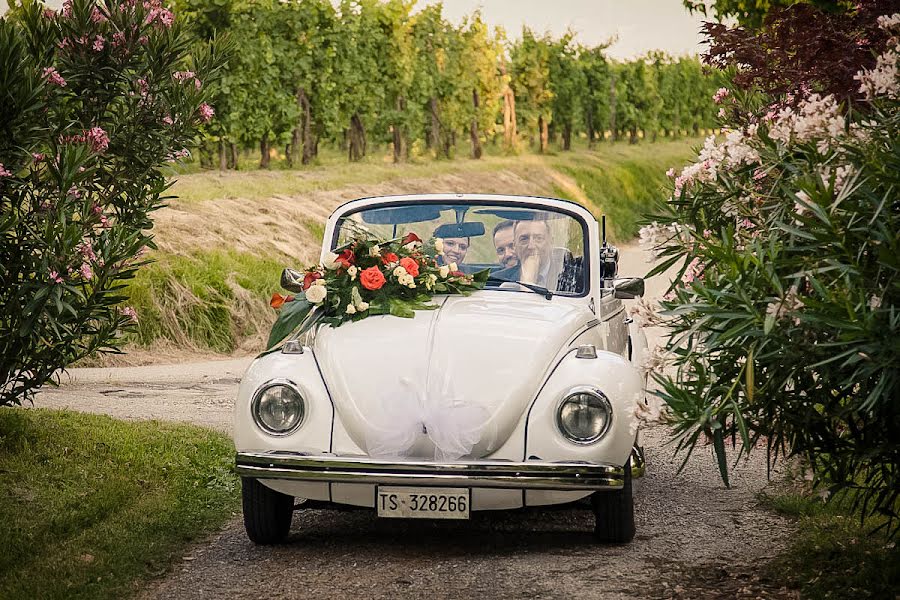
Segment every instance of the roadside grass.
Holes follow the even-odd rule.
[[[665,186],[667,182],[665,173],[671,166],[680,169],[692,156],[691,146],[700,143],[695,138],[690,140],[666,141],[641,145],[610,144],[592,152],[581,152],[552,161],[553,167],[574,179],[580,188],[594,205],[589,207],[598,219],[604,213],[608,219],[608,234],[612,241],[623,242],[633,239],[637,234],[645,215],[655,213],[662,205],[666,196]],[[556,191],[571,200],[564,190]]]
[[[135,594],[146,580],[161,575],[179,558],[189,542],[217,529],[239,509],[238,479],[232,474],[233,444],[224,434],[197,427],[158,422],[123,422],[104,416],[40,409],[1,408],[0,417],[0,549],[0,598],[120,598]]]
[[[772,579],[800,592],[803,598],[817,599],[844,598],[895,598],[900,591],[900,551],[895,540],[888,539],[885,530],[873,531],[885,523],[884,519],[874,518],[861,525],[859,511],[852,508],[852,496],[844,495],[826,503],[817,495],[801,490],[793,489],[761,497],[763,504],[776,512],[796,520],[796,533],[787,552],[773,561],[767,568]]]
[[[274,313],[267,303],[272,293],[277,290],[283,263],[278,257],[264,258],[248,253],[223,250],[197,250],[184,255],[153,253],[154,262],[139,270],[135,278],[129,282],[126,292],[130,298],[129,303],[140,317],[134,332],[127,335],[126,340],[146,347],[158,340],[166,340],[181,348],[228,353],[235,351],[242,341],[266,334],[274,319]]]

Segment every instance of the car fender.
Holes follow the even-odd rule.
[[[596,358],[580,358],[576,356],[577,349],[572,349],[562,357],[545,382],[528,412],[525,436],[525,454],[528,459],[605,462],[623,466],[632,452],[637,424],[634,410],[636,401],[643,397],[643,381],[641,373],[628,359],[612,352],[596,351]],[[581,444],[570,441],[560,431],[556,422],[556,412],[562,401],[571,390],[578,386],[590,386],[599,390],[608,398],[612,408],[612,421],[606,434],[595,443]]]
[[[270,353],[257,358],[250,366],[242,379],[235,404],[235,420],[234,441],[237,451],[254,450],[285,450],[317,453],[330,452],[334,414],[334,407],[318,367],[314,354],[308,349],[301,354]],[[299,390],[305,401],[305,415],[302,423],[295,431],[287,435],[273,435],[265,432],[257,426],[251,412],[251,405],[254,394],[263,384],[276,379],[287,379]]]

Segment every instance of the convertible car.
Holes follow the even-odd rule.
[[[626,543],[634,537],[633,491],[635,479],[644,474],[644,456],[638,444],[635,404],[644,401],[645,379],[639,366],[647,345],[642,332],[627,318],[623,300],[643,294],[643,279],[617,277],[618,251],[607,243],[600,224],[585,207],[568,201],[538,197],[444,194],[364,198],[339,206],[326,223],[321,257],[325,261],[361,228],[386,240],[412,232],[419,238],[439,240],[439,260],[462,273],[491,272],[483,288],[470,294],[435,295],[435,310],[417,310],[411,319],[381,314],[334,327],[320,324],[288,337],[281,346],[257,358],[242,379],[235,408],[236,469],[242,480],[244,522],[249,539],[260,544],[279,543],[288,536],[294,509],[355,506],[387,518],[468,519],[472,512],[567,504],[592,509],[596,517],[595,538],[604,543]],[[291,289],[297,275],[286,270],[282,285]]]

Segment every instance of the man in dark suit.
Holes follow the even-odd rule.
[[[513,241],[518,263],[514,266],[494,272],[493,277],[518,282],[534,284],[552,290],[556,290],[556,282],[552,272],[552,239],[549,225],[546,220],[535,219],[516,221],[513,226]]]

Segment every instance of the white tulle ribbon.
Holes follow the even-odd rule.
[[[449,377],[445,377],[443,384],[437,393],[426,394],[406,378],[401,378],[398,387],[385,393],[377,404],[375,414],[369,415],[369,428],[366,434],[367,449],[370,456],[384,458],[406,456],[421,437],[428,437],[434,446],[434,460],[456,460],[471,453],[481,439],[490,415],[486,407],[478,404],[468,403],[453,394]]]

